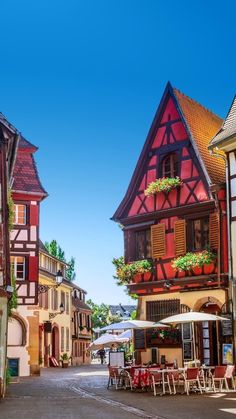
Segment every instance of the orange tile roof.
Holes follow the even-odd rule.
[[[197,147],[200,155],[205,165],[208,174],[213,184],[214,183],[225,183],[225,164],[223,159],[211,156],[208,149],[209,143],[210,141],[219,130],[221,128],[223,120],[219,117],[194,100],[187,96],[175,88],[173,90],[186,122]]]

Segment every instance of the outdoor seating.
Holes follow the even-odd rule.
[[[228,386],[227,380],[225,374],[226,376],[226,366],[216,366],[215,369],[214,373],[212,377],[212,384],[214,392],[216,392],[216,388],[215,383],[218,382],[219,384],[219,390],[222,391],[223,385],[224,382],[226,390]]]
[[[173,394],[177,394],[176,387],[180,388],[179,387],[181,383],[184,384],[184,379],[183,372],[181,372],[177,370],[171,370],[167,372],[169,380],[170,385],[172,385],[173,389]]]
[[[233,365],[227,365],[225,375],[227,387],[228,390],[228,381],[231,381],[232,388],[235,390],[235,382],[234,378],[235,366]]]
[[[108,380],[107,389],[109,389],[110,385],[115,385],[117,391],[119,384],[120,386],[120,373],[118,368],[116,367],[114,367],[108,366],[109,372],[109,378]]]
[[[183,373],[184,380],[185,386],[185,390],[187,394],[188,395],[189,395],[190,387],[190,385],[195,386],[197,385],[198,388],[201,394],[202,394],[202,388],[199,377],[199,369],[196,367],[192,368],[187,368],[186,372]]]

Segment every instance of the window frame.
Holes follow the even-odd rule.
[[[179,176],[179,157],[177,153],[175,152],[171,152],[169,153],[164,155],[161,162],[161,177],[174,178],[178,176]],[[166,171],[165,166],[167,159],[170,159],[170,170],[168,171]]]
[[[210,222],[209,215],[204,215],[200,216],[197,216],[193,218],[187,220],[187,251],[192,252],[197,252],[205,250],[209,248],[210,246],[209,231],[210,233]],[[199,221],[200,219],[201,227],[201,248],[196,250],[195,245],[195,235],[194,222]],[[207,219],[208,223],[207,243],[204,244],[204,236],[203,231],[204,233],[204,223]]]
[[[25,281],[26,279],[26,258],[25,256],[21,256],[11,255],[10,259],[11,263],[11,266],[13,266],[13,272],[14,276],[17,281]],[[23,268],[22,272],[23,272],[22,278],[17,276],[17,266],[18,264],[17,259],[18,259],[21,258],[23,259]],[[14,262],[13,260],[14,258]]]
[[[21,203],[15,204],[14,202],[14,225],[26,225],[27,223],[27,205],[25,204],[19,204]],[[19,222],[19,207],[24,207],[24,214],[23,219],[24,217],[24,222]]]
[[[151,228],[146,229],[138,230],[134,231],[135,250],[135,259],[133,260],[138,260],[151,259],[152,257],[151,238]],[[140,234],[144,234],[144,249],[145,249],[144,253],[144,257],[140,257],[140,254],[138,254],[138,235],[142,235]],[[147,247],[148,242],[149,241],[149,253],[147,252],[148,246]],[[149,239],[147,237],[147,232],[149,235]]]

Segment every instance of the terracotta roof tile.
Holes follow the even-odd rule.
[[[73,306],[77,308],[78,309],[82,309],[92,311],[90,307],[91,306],[88,306],[85,302],[78,299],[79,298],[72,297],[72,302]]]
[[[228,138],[233,137],[236,135],[236,96],[235,96],[228,113],[220,130],[213,138],[210,144],[211,149],[212,148],[218,145]]]
[[[19,149],[26,151],[28,151],[33,153],[39,149],[23,137],[21,135],[19,143]]]
[[[173,90],[191,134],[195,142],[201,157],[205,165],[208,174],[213,184],[214,183],[225,183],[225,164],[223,159],[211,156],[208,149],[209,142],[219,130],[221,128],[223,120],[219,117],[194,100],[185,95],[175,88]]]
[[[17,156],[14,169],[14,174],[13,191],[19,191],[30,192],[42,195],[43,196],[47,196],[47,193],[43,187],[41,183],[39,178],[35,161],[33,156],[31,153],[18,150]]]

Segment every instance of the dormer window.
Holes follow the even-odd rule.
[[[164,159],[162,163],[162,177],[173,178],[177,176],[178,176],[178,159],[177,154],[173,153],[172,154],[168,154]]]

